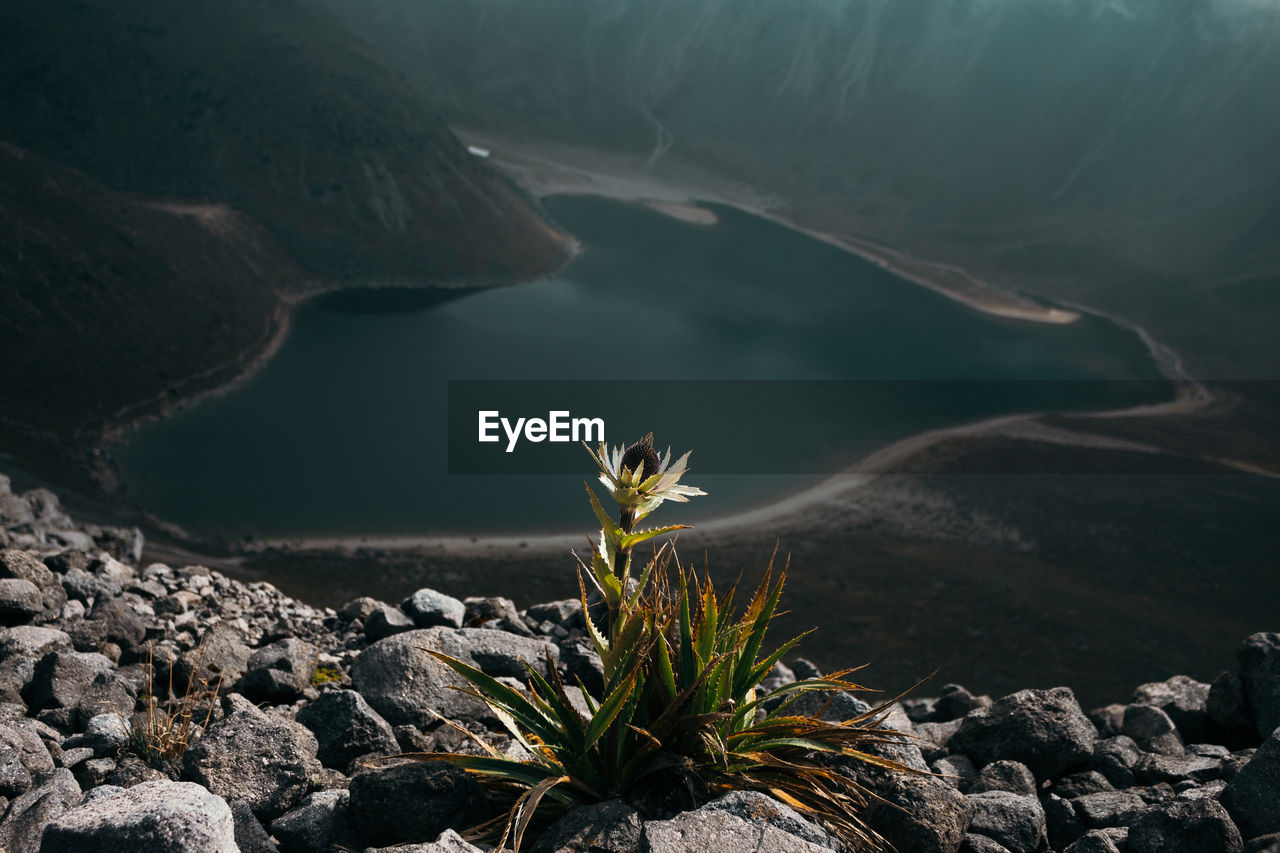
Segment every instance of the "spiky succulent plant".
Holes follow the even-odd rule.
[[[878,850],[883,842],[858,817],[870,795],[832,759],[850,759],[893,770],[911,771],[868,750],[868,745],[902,738],[882,726],[884,706],[841,723],[793,712],[794,702],[805,694],[864,690],[847,679],[850,669],[825,677],[796,681],[762,693],[759,686],[778,661],[800,641],[801,634],[766,655],[763,644],[784,586],[786,569],[772,582],[773,565],[740,614],[733,607],[734,590],[719,598],[710,582],[684,570],[669,544],[656,548],[631,586],[631,556],[635,546],[684,526],[677,524],[637,531],[634,526],[668,500],[682,502],[704,492],[679,482],[687,470],[688,453],[670,465],[670,451],[660,460],[649,436],[625,449],[588,448],[601,470],[600,477],[620,511],[617,523],[588,486],[591,505],[602,527],[588,564],[580,559],[579,586],[587,631],[603,666],[603,692],[595,697],[580,683],[566,686],[548,659],[549,678],[529,666],[528,692],[517,690],[456,659],[431,653],[465,679],[530,757],[519,761],[500,754],[476,738],[485,755],[417,754],[414,759],[450,761],[478,775],[495,796],[508,798],[507,814],[471,832],[471,836],[510,844],[518,851],[528,828],[547,821],[571,805],[622,796],[642,798],[647,790],[682,791],[696,803],[735,789],[764,791],[823,823],[855,850]],[[603,626],[591,615],[583,576],[589,577],[609,609]]]

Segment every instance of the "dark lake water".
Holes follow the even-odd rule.
[[[991,317],[912,284],[835,247],[739,211],[715,207],[721,223],[710,228],[683,223],[638,206],[590,198],[558,197],[546,204],[553,217],[584,244],[584,253],[550,280],[466,294],[405,291],[348,292],[316,299],[298,308],[289,338],[270,363],[243,385],[142,430],[114,450],[132,499],[159,516],[197,531],[226,536],[568,530],[590,525],[579,485],[592,471],[582,449],[567,450],[564,475],[450,475],[446,410],[449,380],[594,380],[625,388],[625,380],[823,380],[944,381],[956,389],[953,407],[922,412],[898,405],[849,405],[841,420],[804,440],[784,441],[790,425],[806,421],[804,409],[780,411],[763,401],[756,416],[735,420],[735,440],[778,448],[782,460],[769,475],[748,476],[715,460],[715,434],[695,418],[680,422],[680,398],[643,385],[660,443],[695,449],[693,462],[710,461],[692,481],[710,492],[681,517],[694,520],[764,503],[813,483],[815,470],[834,470],[885,443],[931,427],[1025,409],[1115,406],[1151,399],[1151,385],[1110,381],[1159,377],[1146,348],[1131,333],[1095,317],[1057,326]],[[633,439],[653,426],[636,417],[608,433],[612,443]]]

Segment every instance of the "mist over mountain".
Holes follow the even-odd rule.
[[[1194,370],[1218,376],[1273,376],[1280,367],[1265,315],[1275,308],[1280,261],[1280,118],[1274,109],[1275,81],[1280,79],[1280,4],[1247,0],[834,0],[800,3],[759,0],[323,0],[384,52],[455,123],[519,137],[538,137],[628,153],[659,173],[669,157],[692,161],[780,196],[792,221],[829,231],[877,240],[927,259],[957,264],[997,285],[1108,310],[1145,325],[1186,355]],[[1229,343],[1210,330],[1233,329]]]

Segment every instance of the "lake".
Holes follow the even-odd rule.
[[[480,291],[347,291],[314,299],[297,308],[288,338],[276,356],[244,384],[142,429],[113,450],[131,499],[157,516],[202,534],[227,537],[559,531],[591,526],[579,484],[592,473],[582,449],[566,447],[562,474],[451,474],[447,412],[450,380],[588,380],[576,392],[635,388],[624,422],[610,421],[608,440],[618,444],[655,428],[659,445],[695,450],[690,481],[708,490],[680,519],[715,517],[775,500],[891,441],[925,429],[1019,410],[1080,409],[1148,402],[1168,386],[1114,381],[1160,378],[1150,354],[1134,334],[1097,317],[1057,326],[989,316],[914,284],[834,246],[735,209],[713,206],[718,225],[694,226],[637,205],[567,195],[546,200],[551,216],[582,243],[584,250],[562,273],[548,280]],[[833,381],[870,393],[842,403],[837,414],[808,417],[809,396],[784,408],[761,399],[747,418],[714,400],[751,397],[759,387],[786,388],[792,380],[813,382],[826,397]],[[775,458],[763,472],[736,463],[749,446],[769,447]],[[904,403],[923,388],[955,388],[951,395],[931,393],[928,410]]]

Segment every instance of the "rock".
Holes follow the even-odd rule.
[[[0,624],[11,625],[26,623],[45,609],[43,598],[40,588],[30,581],[17,578],[0,579]]]
[[[1223,672],[1217,676],[1211,684],[1206,704],[1207,719],[1216,726],[1219,737],[1229,746],[1236,748],[1256,743],[1256,731],[1245,697],[1243,681],[1236,672]]]
[[[104,713],[112,713],[129,717],[133,712],[136,701],[136,695],[133,685],[112,671],[98,674],[85,690],[76,706],[76,720],[78,726],[85,727],[91,719]]]
[[[1280,730],[1273,732],[1247,763],[1229,781],[1222,795],[1222,803],[1246,837],[1250,838],[1280,831]]]
[[[97,851],[145,850],[149,853],[239,853],[235,840],[235,827],[230,808],[223,799],[194,784],[168,781],[152,781],[97,797],[53,821],[44,832],[40,853],[91,853]]]
[[[246,696],[263,698],[268,701],[290,702],[301,696],[311,685],[311,680],[318,664],[318,651],[312,645],[294,637],[289,637],[270,644],[253,652],[248,659],[246,673],[239,683]]]
[[[645,824],[643,842],[640,849],[649,853],[705,853],[712,850],[722,853],[755,853],[766,850],[772,853],[821,853],[825,849],[764,823],[751,822],[724,811],[700,809],[696,811],[682,813],[668,820],[650,821]]]
[[[1088,763],[1089,768],[1100,773],[1116,788],[1126,788],[1136,784],[1133,769],[1143,754],[1133,739],[1122,735],[1097,742],[1093,754]]]
[[[643,829],[643,821],[638,811],[620,799],[573,807],[543,832],[532,849],[532,853],[638,853]]]
[[[279,849],[255,815],[249,805],[242,799],[236,798],[227,801],[233,816],[235,841],[240,853],[280,853]]]
[[[1280,833],[1273,833],[1265,836],[1261,836],[1250,840],[1245,846],[1245,853],[1280,853]]]
[[[576,684],[579,680],[591,695],[598,697],[603,693],[603,666],[599,656],[588,640],[567,641],[561,648],[561,658],[567,672],[566,684]]]
[[[365,596],[354,599],[343,605],[339,612],[341,619],[349,623],[358,620],[362,622],[377,608],[385,603],[373,598]]]
[[[112,598],[123,593],[120,584],[108,578],[101,577],[73,567],[60,577],[60,582],[68,598],[82,602],[86,607],[91,609],[99,598]]]
[[[1161,709],[1150,705],[1132,704],[1126,708],[1123,720],[1122,733],[1135,741],[1139,747],[1145,751],[1168,755],[1181,755],[1184,751],[1183,743],[1171,718]]]
[[[12,798],[23,794],[32,787],[37,779],[53,771],[54,764],[48,750],[31,722],[24,719],[0,724],[0,796]]]
[[[983,768],[970,790],[971,794],[993,791],[1004,791],[1032,798],[1038,797],[1035,779],[1030,770],[1024,765],[1015,761],[996,761]]]
[[[81,743],[94,751],[95,756],[102,757],[116,754],[128,743],[130,736],[128,725],[120,715],[114,712],[104,712],[89,719],[86,723],[85,730]]]
[[[350,825],[357,836],[368,846],[388,845],[403,842],[420,842],[436,837],[446,829],[466,829],[488,818],[489,808],[484,792],[475,778],[457,766],[442,762],[412,762],[363,772],[351,778],[348,814]]]
[[[1162,682],[1153,682],[1141,685],[1134,691],[1133,702],[1158,707],[1170,717],[1185,742],[1200,742],[1205,739],[1206,707],[1211,686],[1184,675],[1177,675]]]
[[[1091,830],[1066,848],[1064,853],[1120,853],[1119,849],[1110,836],[1101,830]]]
[[[874,800],[868,807],[864,817],[868,825],[898,850],[916,853],[955,853],[962,841],[972,815],[972,806],[967,798],[941,780],[932,777],[901,774],[894,774],[874,786],[874,792],[884,801]]]
[[[229,688],[245,675],[252,652],[246,644],[241,633],[229,625],[218,624],[206,631],[197,647],[181,654],[173,664],[173,683],[177,692],[184,694],[189,683],[195,689],[203,682],[211,689],[220,683],[225,688]]]
[[[1012,853],[1035,853],[1048,844],[1045,812],[1035,796],[1023,796],[1004,790],[992,790],[967,796],[974,810],[968,832],[987,836],[998,842]]]
[[[482,849],[467,842],[453,830],[449,829],[444,831],[434,842],[427,843],[403,845],[381,848],[370,848],[364,853],[483,853]]]
[[[428,588],[421,588],[401,602],[400,608],[412,621],[412,625],[418,628],[427,628],[441,626],[456,628],[462,627],[466,613],[466,605],[460,600]]]
[[[1131,853],[1160,853],[1177,849],[1180,853],[1241,853],[1243,845],[1240,833],[1223,808],[1211,799],[1173,801],[1148,810],[1141,815],[1130,825],[1127,850]]]
[[[1054,782],[1052,786],[1052,792],[1066,799],[1071,799],[1088,794],[1097,793],[1113,790],[1113,785],[1098,771],[1091,770],[1062,777]]]
[[[536,622],[549,622],[570,630],[584,628],[581,600],[574,598],[532,605],[526,611],[526,615]]]
[[[91,611],[91,618],[103,624],[105,636],[108,641],[118,644],[123,649],[129,649],[139,645],[145,640],[146,630],[144,621],[133,609],[120,598],[99,598]]]
[[[464,601],[465,609],[464,626],[493,628],[528,637],[532,637],[532,632],[528,629],[511,599],[496,597],[467,597]]]
[[[436,713],[451,719],[487,717],[491,715],[484,703],[452,687],[467,687],[465,680],[430,655],[426,649],[437,650],[483,670],[490,675],[520,677],[526,674],[522,660],[527,660],[541,673],[546,674],[545,654],[550,652],[553,662],[559,653],[553,644],[494,630],[433,628],[405,632],[379,641],[361,652],[352,665],[351,673],[355,687],[375,710],[393,725],[411,725],[427,729],[436,723]]]
[[[52,571],[43,563],[33,555],[20,550],[8,549],[0,551],[0,579],[18,579],[30,582],[38,587],[45,587],[55,583],[56,579]]]
[[[69,770],[59,769],[37,787],[16,798],[9,805],[4,820],[0,825],[0,849],[10,853],[34,853],[40,849],[40,839],[43,828],[50,822],[80,802],[82,796],[80,787]]]
[[[1129,825],[1149,807],[1146,801],[1137,793],[1130,791],[1111,791],[1080,796],[1074,800],[1075,811],[1084,825],[1090,829]]]
[[[1249,636],[1237,651],[1237,656],[1245,697],[1252,712],[1257,733],[1264,741],[1280,724],[1280,633],[1272,632],[1260,633]]]
[[[253,709],[236,710],[215,724],[187,750],[183,758],[182,778],[203,785],[218,796],[243,798],[261,819],[268,820],[280,815],[297,804],[307,792],[310,778],[318,769],[316,740],[309,730],[295,722]]]
[[[271,833],[289,853],[322,853],[329,849],[331,840],[335,837],[343,823],[350,793],[345,790],[329,790],[310,794],[296,807],[271,823]]]
[[[835,849],[839,846],[837,841],[822,828],[787,805],[757,791],[733,791],[703,806],[700,811],[724,811],[751,822],[764,822],[791,835],[821,847]]]
[[[944,780],[962,792],[968,791],[973,782],[978,778],[978,771],[969,758],[962,754],[955,754],[935,761],[929,766],[932,771],[945,777],[951,777]]]
[[[1018,761],[1026,765],[1039,781],[1052,778],[1089,757],[1097,737],[1096,729],[1084,714],[1070,688],[1061,687],[1048,690],[1023,690],[1001,699],[990,706],[976,709],[969,714],[951,742],[952,748],[965,753],[979,766],[1003,759]]]
[[[114,668],[110,660],[100,654],[62,651],[48,653],[35,665],[29,691],[29,703],[32,710],[51,708],[75,708],[90,685],[101,674],[110,673]]]
[[[919,739],[918,745],[926,760],[931,761],[944,757],[949,753],[949,741],[962,724],[963,719],[956,719],[946,722],[926,722],[914,724],[914,732]]]
[[[993,703],[989,696],[975,696],[962,686],[954,684],[946,684],[941,689],[941,693],[934,703],[931,721],[938,722],[946,722],[962,718],[975,709],[988,706]]]
[[[1133,768],[1135,778],[1140,784],[1151,785],[1163,782],[1173,784],[1189,780],[1196,782],[1206,782],[1217,778],[1221,773],[1222,764],[1221,760],[1191,754],[1177,755],[1149,754],[1141,757]]]
[[[1085,833],[1085,828],[1071,803],[1055,794],[1051,793],[1042,798],[1041,804],[1045,812],[1048,838],[1052,849],[1060,850],[1068,846]]]
[[[384,638],[413,629],[415,624],[412,619],[400,610],[389,605],[381,604],[368,615],[364,621],[365,635],[372,643]]]
[[[122,788],[129,788],[145,782],[156,781],[172,781],[168,774],[149,766],[140,757],[128,752],[121,754],[107,780],[110,785]]]
[[[1007,848],[992,839],[982,835],[967,833],[964,837],[958,853],[1010,853]]]
[[[1124,713],[1128,706],[1123,704],[1113,704],[1091,710],[1087,715],[1094,724],[1101,738],[1107,738],[1115,736],[1121,733]]]
[[[340,690],[325,693],[299,710],[296,720],[313,732],[319,745],[318,758],[325,766],[347,771],[356,760],[366,756],[390,755],[399,751],[397,740],[389,723],[375,712],[359,693],[349,690]]]

